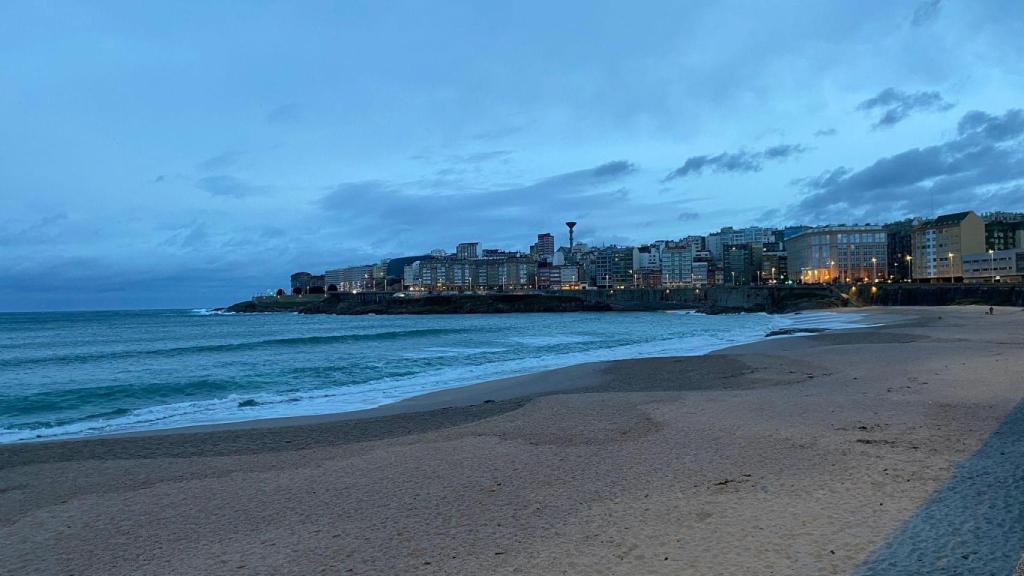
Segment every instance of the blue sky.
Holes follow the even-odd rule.
[[[551,231],[564,243],[563,220],[579,220],[578,238],[589,243],[637,243],[710,231],[728,225],[882,221],[955,209],[1024,209],[1024,3],[925,0],[920,2],[263,2],[8,2],[0,8],[0,309],[192,307],[226,304],[286,283],[291,270],[314,271],[481,240],[487,246],[525,249],[540,232]]]

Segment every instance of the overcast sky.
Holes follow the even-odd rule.
[[[290,271],[327,269],[479,241],[490,247],[526,249],[538,232],[552,231],[565,244],[564,220],[579,220],[577,238],[593,244],[649,242],[734,226],[877,222],[955,210],[1024,210],[1024,3],[964,0],[905,2],[451,2],[6,2],[0,3],[0,310],[196,307],[228,304],[267,288],[286,287]]]

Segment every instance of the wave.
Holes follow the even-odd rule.
[[[193,309],[189,311],[189,314],[194,315],[204,316],[217,315],[234,315],[238,313],[221,309],[199,308],[197,309]]]
[[[581,363],[631,358],[697,355],[761,339],[771,329],[798,326],[813,326],[837,329],[864,326],[862,314],[804,313],[776,316],[761,314],[725,317],[684,316],[687,328],[654,340],[625,342],[603,341],[598,348],[581,349],[555,344],[540,348],[524,343],[524,357],[498,359],[480,353],[480,364],[464,363],[421,370],[412,365],[395,366],[390,372],[367,382],[356,365],[298,367],[287,373],[296,377],[296,370],[309,371],[304,381],[324,382],[307,389],[282,389],[279,382],[262,388],[242,379],[230,382],[197,380],[181,386],[166,386],[163,402],[142,386],[136,390],[126,385],[77,390],[84,394],[99,391],[102,397],[85,416],[76,415],[44,421],[45,406],[73,405],[80,400],[70,390],[66,396],[51,392],[34,399],[38,411],[32,421],[0,428],[0,443],[52,438],[62,438],[280,417],[353,411],[383,405],[428,392]],[[427,328],[415,330],[399,330],[372,334],[269,339],[261,341],[217,346],[287,346],[361,338],[391,339],[426,334],[455,334],[472,331],[468,329]],[[126,411],[124,407],[139,403],[140,398],[131,399],[136,392],[151,403]],[[450,346],[448,350],[464,353],[469,347]],[[446,354],[444,345],[432,347],[434,353]],[[345,374],[347,367],[355,372]]]
[[[173,357],[186,354],[243,351],[289,346],[303,346],[349,342],[365,342],[395,340],[410,337],[435,336],[463,333],[468,329],[432,328],[401,330],[371,333],[313,336],[301,336],[216,344],[209,344],[142,350],[128,350],[109,352],[87,352],[25,358],[14,358],[6,361],[7,366],[24,366],[41,365],[54,363],[65,364],[97,360],[126,359],[159,356]]]

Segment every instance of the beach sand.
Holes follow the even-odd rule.
[[[436,393],[366,413],[260,422],[124,437],[0,446],[0,574],[94,575],[207,574],[622,574],[1012,574],[1024,548],[1024,355],[1024,312],[1007,307],[987,316],[980,307],[871,310],[882,326],[809,336],[770,339],[701,357],[647,359],[591,364]]]

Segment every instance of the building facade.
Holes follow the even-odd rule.
[[[790,279],[804,283],[825,283],[881,280],[887,277],[886,261],[888,248],[887,235],[882,226],[826,226],[806,230],[786,240],[787,267]]]
[[[1016,248],[1024,248],[1024,221],[1012,221],[998,220],[985,223],[985,239],[986,249],[998,251],[1008,250]]]
[[[476,242],[470,242],[466,243],[461,243],[456,246],[456,258],[463,259],[474,259],[479,257],[480,243]]]
[[[312,274],[308,272],[297,272],[290,275],[291,292],[294,294],[304,294],[308,293],[312,277]]]
[[[981,218],[972,211],[941,215],[914,228],[912,242],[912,260],[913,280],[923,282],[958,281],[963,279],[963,255],[968,254],[980,254],[985,252],[985,225]]]
[[[537,242],[531,248],[531,255],[541,262],[552,262],[555,252],[555,240],[553,235],[549,233],[543,233],[537,235]]]
[[[373,290],[374,286],[374,265],[362,265],[343,268],[334,269],[326,271],[324,275],[325,279],[326,287],[329,291],[364,291]]]
[[[538,287],[538,270],[537,263],[534,259],[527,257],[461,259],[454,256],[417,261],[404,267],[403,284],[407,289],[437,291],[500,290],[515,290]]]
[[[763,254],[761,262],[761,282],[772,284],[786,283],[788,279],[788,258],[786,250],[766,250]]]
[[[1024,248],[1013,248],[1015,249],[1002,250],[966,255],[963,259],[963,273],[965,282],[1000,282],[1021,283],[1024,272]]]
[[[692,284],[692,266],[694,253],[690,246],[675,244],[669,244],[661,251],[661,279],[664,286],[675,287],[688,286]]]
[[[912,273],[911,265],[912,261],[914,220],[909,219],[884,225],[887,235],[887,247],[886,264],[888,277],[894,281],[906,281],[910,280]]]
[[[755,246],[751,244],[739,244],[727,245],[723,247],[720,259],[722,266],[724,282],[729,285],[748,285],[755,282],[756,275],[755,271],[760,267],[755,268]]]
[[[696,288],[699,288],[716,285],[720,279],[718,272],[713,262],[709,259],[705,260],[695,261],[692,266],[692,274],[691,285]]]
[[[632,265],[633,259],[632,249],[612,246],[597,250],[594,255],[593,274],[591,279],[594,286],[598,288],[624,288],[633,285],[634,281]]]

